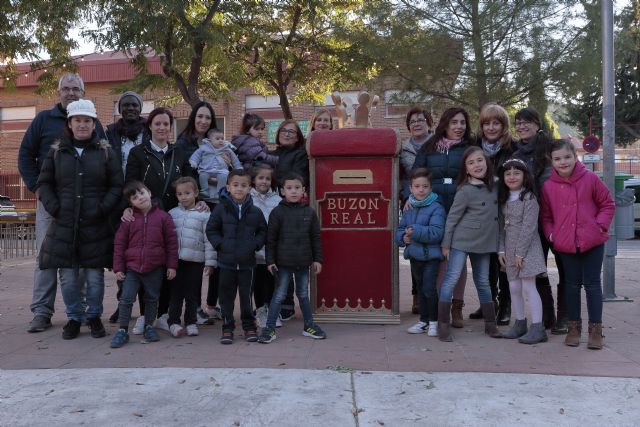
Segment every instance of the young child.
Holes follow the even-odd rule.
[[[615,204],[608,189],[600,179],[577,160],[576,150],[571,142],[563,140],[552,142],[551,151],[552,175],[542,186],[542,208],[541,223],[545,236],[559,254],[565,269],[566,285],[566,300],[568,311],[568,333],[565,339],[565,345],[578,347],[582,328],[580,287],[584,287],[586,295],[589,321],[588,349],[599,349],[603,348],[602,321],[602,290],[600,277],[604,253],[604,244],[609,238],[608,230],[615,212]]]
[[[526,344],[534,344],[548,340],[542,320],[542,302],[536,287],[536,275],[547,272],[538,230],[539,205],[534,194],[534,181],[525,161],[513,158],[505,161],[500,169],[499,205],[501,209],[499,235],[499,263],[505,268],[509,284],[512,303],[516,318],[514,325],[503,337],[511,339],[519,338],[519,342]],[[526,293],[532,317],[532,323],[528,332],[523,293]]]
[[[233,145],[224,140],[224,136],[222,131],[217,129],[210,129],[207,134],[207,138],[203,139],[202,143],[190,158],[189,162],[192,167],[198,171],[199,184],[201,189],[201,196],[208,199],[218,200],[218,194],[221,189],[226,187],[226,183],[229,172],[229,167],[228,160],[234,169],[241,169],[242,165],[235,153]],[[209,178],[216,178],[216,185],[209,184]]]
[[[179,258],[176,276],[172,283],[168,322],[171,335],[177,337],[184,335],[184,329],[180,323],[183,301],[185,306],[184,315],[184,322],[187,336],[196,336],[199,332],[197,326],[197,310],[200,305],[203,273],[209,275],[215,267],[215,253],[206,236],[206,229],[210,214],[196,210],[195,206],[198,193],[197,182],[191,177],[181,177],[175,183],[176,195],[180,205],[169,212],[174,222],[179,244]]]
[[[265,133],[265,122],[260,116],[250,113],[246,113],[242,119],[241,134],[233,137],[231,143],[236,147],[237,155],[245,170],[249,171],[252,167],[262,163],[266,163],[275,168],[278,162],[278,156],[271,154],[264,143]]]
[[[123,188],[123,195],[127,198],[133,209],[134,221],[121,223],[115,236],[113,270],[118,280],[124,280],[122,297],[119,303],[119,323],[120,327],[110,343],[112,348],[120,348],[129,341],[128,328],[132,307],[140,285],[145,289],[144,337],[146,341],[154,342],[160,339],[153,325],[157,315],[158,301],[165,274],[168,280],[175,278],[178,261],[178,244],[174,224],[170,215],[151,203],[151,191],[141,181],[131,181]]]
[[[418,287],[418,297],[420,318],[418,322],[409,328],[408,332],[414,334],[427,332],[428,336],[434,337],[438,335],[437,330],[437,317],[438,301],[436,285],[440,262],[444,259],[440,246],[443,237],[446,218],[446,214],[443,206],[438,200],[438,195],[432,192],[431,185],[431,177],[427,169],[419,168],[412,171],[410,177],[410,184],[409,209],[403,213],[400,223],[395,235],[396,242],[400,247],[404,247],[404,258],[410,260],[411,273]]]
[[[253,183],[251,194],[254,206],[258,207],[262,212],[267,223],[272,210],[280,203],[281,199],[274,186],[274,170],[267,163],[253,168],[251,172]],[[265,260],[265,252],[263,247],[256,254],[256,260],[257,264],[253,276],[253,288],[256,311],[256,319],[260,328],[266,327],[268,307],[273,295],[275,284],[274,276],[269,273]],[[279,316],[276,321],[276,327],[283,326]]]
[[[314,323],[309,297],[309,271],[311,266],[316,274],[320,274],[322,267],[322,253],[319,221],[314,210],[301,200],[305,192],[304,181],[301,176],[292,172],[284,177],[281,189],[285,199],[271,212],[267,229],[266,260],[267,268],[273,275],[277,275],[277,286],[269,307],[266,327],[262,330],[258,341],[262,343],[268,343],[276,339],[275,329],[276,321],[291,278],[295,277],[295,289],[304,320],[304,328],[302,334],[315,339],[325,339],[326,335],[319,326]]]
[[[449,317],[453,289],[462,271],[466,266],[467,255],[470,258],[474,281],[483,313],[486,334],[494,338],[503,337],[496,326],[495,308],[492,300],[489,283],[490,255],[498,250],[498,219],[497,192],[494,188],[493,175],[490,162],[481,147],[473,146],[465,150],[461,163],[463,167],[460,171],[457,181],[458,187],[446,221],[445,231],[442,243],[442,251],[448,262],[445,276],[441,285],[438,312],[438,334],[441,341],[451,341]]]
[[[263,247],[266,236],[266,222],[261,211],[253,205],[252,199],[249,195],[251,188],[251,176],[243,169],[236,169],[230,173],[226,188],[221,193],[221,200],[212,213],[206,229],[208,239],[217,253],[219,273],[219,297],[223,320],[221,344],[233,344],[235,324],[233,312],[236,295],[239,294],[242,324],[246,341],[254,343],[258,339],[251,301],[251,290],[253,270],[256,263],[255,252]]]

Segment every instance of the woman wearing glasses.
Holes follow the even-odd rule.
[[[275,170],[276,184],[278,187],[283,183],[282,178],[287,174],[291,172],[295,172],[304,178],[307,191],[309,191],[309,162],[305,147],[305,139],[300,128],[295,120],[289,119],[282,122],[278,128],[275,136],[277,147],[273,154],[278,155],[278,161]]]
[[[516,142],[514,157],[525,161],[534,178],[537,195],[539,194],[543,184],[551,176],[552,168],[550,162],[550,152],[551,142],[543,129],[542,121],[538,112],[533,107],[527,107],[515,113],[515,125],[516,131],[521,139]],[[536,278],[536,286],[541,298],[543,307],[543,323],[547,329],[551,328],[551,334],[566,334],[568,330],[564,290],[565,286],[564,269],[560,257],[555,255],[559,276],[557,299],[557,322],[554,310],[554,300],[548,276],[545,272]],[[540,233],[543,249],[546,262],[550,246],[545,237]]]

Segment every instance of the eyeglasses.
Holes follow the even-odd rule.
[[[281,134],[285,134],[290,136],[294,136],[298,133],[297,132],[296,130],[288,129],[282,129],[280,132]]]
[[[76,87],[68,88],[70,87],[62,87],[61,89],[60,87],[60,92],[65,93],[82,93],[83,91],[83,89]]]
[[[533,122],[527,121],[515,121],[515,127],[518,128],[524,128],[529,127],[532,123]]]
[[[409,125],[414,125],[424,123],[426,122],[426,119],[422,118],[418,119],[411,120],[409,121]]]

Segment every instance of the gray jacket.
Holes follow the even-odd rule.
[[[455,195],[454,200],[447,217],[444,236],[442,243],[442,248],[452,248],[469,253],[496,253],[498,248],[498,215],[497,188],[490,192],[484,184],[473,184],[467,183],[459,187]]]
[[[228,166],[225,161],[222,155],[226,153],[230,155],[233,168],[236,169],[242,169],[242,165],[234,152],[234,148],[229,142],[225,142],[224,146],[220,148],[216,148],[211,145],[211,143],[204,141],[189,159],[191,166],[199,172],[197,173],[219,173],[228,170]]]
[[[194,209],[187,210],[180,206],[171,209],[169,213],[171,216],[175,225],[179,246],[179,260],[204,263],[207,266],[217,267],[216,253],[208,239],[206,233],[206,229],[210,214],[207,212],[200,212]]]

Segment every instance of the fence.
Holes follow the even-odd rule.
[[[21,177],[18,172],[4,172],[0,174],[0,194],[10,197],[13,204],[19,209],[35,209],[36,205],[36,197],[34,193],[30,192],[24,184]]]
[[[0,226],[0,259],[8,259],[34,256],[36,252],[35,237],[35,224],[27,223],[2,223]]]

